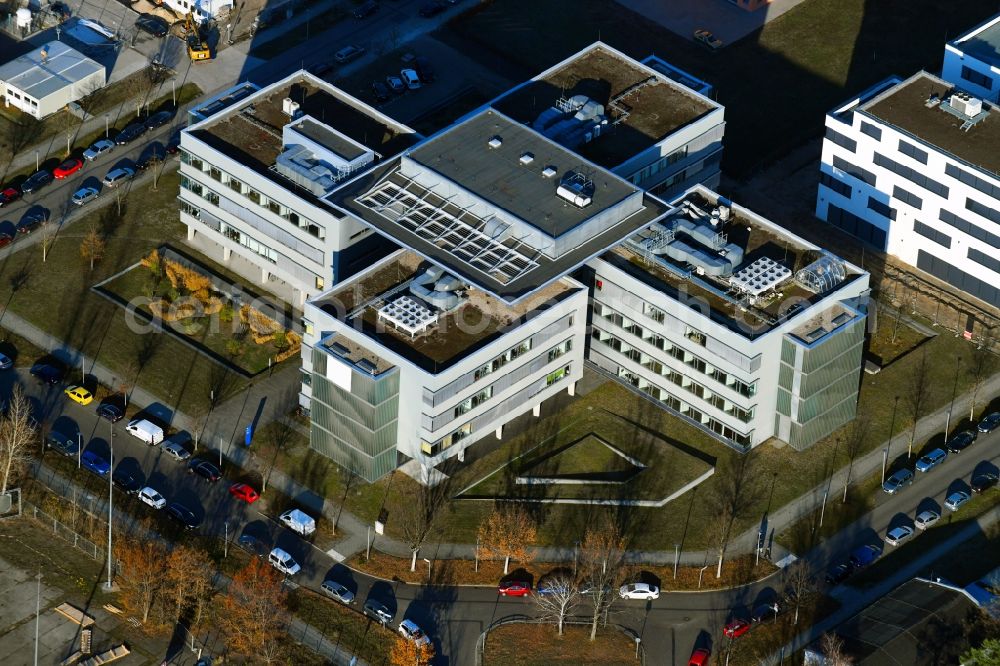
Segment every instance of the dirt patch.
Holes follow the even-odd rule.
[[[579,626],[566,627],[563,636],[558,636],[556,627],[551,624],[531,624],[517,623],[503,626],[491,631],[486,640],[484,662],[485,666],[548,666],[562,664],[578,666],[593,666],[630,663],[635,661],[635,645],[632,638],[623,633],[610,628],[598,629],[597,640],[589,641],[589,627]]]

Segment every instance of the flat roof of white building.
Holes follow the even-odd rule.
[[[105,67],[62,42],[54,41],[33,50],[5,64],[0,67],[0,80],[36,99],[42,99],[66,87],[86,79],[99,71],[104,73]]]

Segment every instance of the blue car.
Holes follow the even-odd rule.
[[[537,595],[545,596],[555,594],[566,594],[569,590],[568,581],[556,578],[551,580],[545,579],[539,582],[536,588]]]
[[[106,476],[110,471],[110,464],[101,457],[92,451],[83,451],[81,458],[81,465],[99,476]]]
[[[918,472],[925,473],[945,460],[948,454],[943,449],[937,448],[923,456],[918,460],[915,467]]]

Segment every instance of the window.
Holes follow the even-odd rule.
[[[962,231],[979,240],[985,242],[995,248],[1000,249],[1000,237],[987,231],[981,227],[965,220],[946,210],[942,209],[939,214],[939,219],[943,222]]]
[[[914,231],[918,234],[927,238],[947,248],[951,248],[951,238],[946,234],[918,221],[914,221]]]
[[[890,219],[895,220],[896,216],[896,211],[887,204],[879,201],[872,197],[869,197],[867,208],[881,215]]]
[[[211,165],[208,172],[210,177],[216,180],[221,182],[222,176],[222,172],[217,168]]]
[[[944,281],[949,283],[964,291],[969,293],[992,305],[1000,307],[1000,288],[996,287],[994,282],[981,280],[965,272],[943,260],[923,250],[918,250],[917,261],[917,267]]]
[[[967,66],[962,65],[960,77],[965,80],[988,90],[992,90],[992,81],[990,77]]]
[[[251,200],[254,204],[260,205],[262,197],[259,192],[251,188],[247,188],[246,194],[247,198]]]
[[[949,191],[948,187],[929,178],[921,172],[896,162],[879,153],[875,153],[873,162],[877,165],[887,169],[925,189],[934,193],[944,198],[948,197]]]
[[[321,277],[317,276],[316,278],[315,276],[315,287],[317,290],[321,290],[324,288],[325,282],[323,277]]]
[[[548,352],[548,358],[547,362],[551,362],[566,353],[572,349],[572,339],[568,339]]]
[[[850,185],[839,180],[833,176],[824,172],[821,172],[820,179],[820,184],[832,190],[836,193],[846,198],[850,198],[852,191]]]
[[[886,246],[886,232],[877,226],[837,206],[830,204],[828,207],[827,222],[860,239],[884,250]]]
[[[705,334],[688,326],[685,333],[685,337],[690,341],[701,346],[705,346],[707,338]]]
[[[281,205],[273,200],[268,199],[267,204],[267,208],[272,212],[280,215],[281,211]]]
[[[881,142],[882,131],[879,127],[861,120],[860,127],[860,131],[864,134],[869,136]]]
[[[959,181],[995,199],[1000,199],[1000,185],[996,185],[967,171],[951,164],[947,164],[945,168],[945,173]]]
[[[474,382],[498,370],[508,362],[515,359],[530,350],[532,345],[530,338],[515,346],[498,356],[488,363],[482,366],[474,372]]]
[[[187,153],[182,153],[189,156],[188,163],[194,168],[200,171],[205,171],[205,164],[201,159],[191,156]]]
[[[243,185],[242,182],[235,178],[229,177],[228,180],[228,186],[234,191],[238,193],[242,193],[242,189]]]
[[[967,256],[971,260],[990,269],[995,272],[1000,273],[1000,260],[999,260],[973,248],[969,248]]]
[[[829,127],[826,127],[825,134],[825,138],[833,143],[846,149],[852,152],[856,152],[857,143],[856,141],[847,137],[842,134],[837,132]]]
[[[928,153],[907,142],[900,140],[898,146],[899,152],[923,164],[927,164]]]
[[[1000,225],[1000,211],[992,207],[984,205],[970,198],[966,198],[966,208],[971,211],[980,215]]]
[[[468,436],[472,431],[472,427],[471,423],[467,423],[446,437],[433,444],[425,442],[421,442],[421,449],[422,453],[428,456],[432,456],[449,447]]]
[[[310,320],[304,319],[302,321],[304,331],[308,335],[312,335],[314,332],[314,324]]]
[[[837,156],[833,156],[833,166],[838,169],[874,187],[876,183],[876,175],[860,167],[856,166]]]
[[[565,378],[570,373],[570,366],[567,365],[547,375],[546,380],[546,387],[551,386]]]
[[[454,410],[454,415],[456,418],[475,408],[493,396],[493,386],[488,386],[456,406]]]
[[[894,186],[893,195],[894,198],[915,208],[920,209],[922,208],[922,199],[898,186]]]
[[[654,306],[648,303],[643,303],[643,313],[648,317],[659,323],[663,323],[665,319],[665,312]]]

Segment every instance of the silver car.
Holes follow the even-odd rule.
[[[96,142],[83,152],[84,159],[88,161],[93,161],[103,155],[112,151],[115,147],[115,143],[107,139],[103,139]]]
[[[321,589],[326,595],[335,600],[348,605],[354,603],[355,599],[355,595],[343,585],[333,580],[325,580],[321,585]]]
[[[191,453],[179,442],[172,442],[165,443],[162,447],[164,451],[178,461],[184,461],[191,457]]]
[[[947,508],[952,511],[956,511],[963,505],[970,500],[970,494],[964,491],[956,491],[950,494],[949,494],[944,503]]]
[[[886,543],[892,546],[897,546],[914,535],[914,528],[905,525],[896,527],[888,531],[885,538]]]
[[[94,200],[99,197],[99,193],[97,189],[87,186],[89,187],[84,187],[76,191],[72,196],[72,202],[76,205],[81,206]]]

